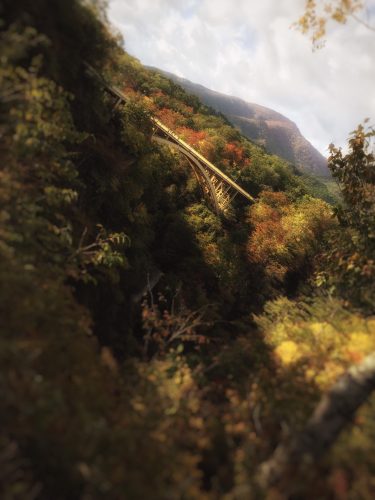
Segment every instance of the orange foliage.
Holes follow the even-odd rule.
[[[284,193],[277,193],[265,191],[261,194],[259,202],[251,208],[250,213],[253,230],[247,246],[250,261],[264,265],[266,274],[281,281],[288,270],[296,270],[303,262],[305,258],[313,252],[320,235],[330,226],[332,222],[330,209],[323,201],[306,197],[292,203]]]
[[[261,194],[261,198],[262,202],[271,207],[275,207],[275,208],[289,205],[290,201],[286,194],[282,192],[263,191]]]
[[[228,143],[225,145],[224,152],[225,156],[229,159],[232,164],[236,164],[240,163],[244,164],[248,164],[250,163],[250,159],[249,158],[245,158],[245,154],[243,148],[233,143]]]
[[[187,105],[181,104],[181,108],[186,114],[191,115],[195,112],[194,111],[193,107]]]
[[[184,140],[190,144],[191,146],[195,147],[200,145],[200,143],[206,139],[207,135],[205,131],[196,131],[187,127],[181,127],[178,132],[182,136]]]
[[[287,233],[281,222],[281,212],[278,210],[267,205],[262,205],[254,214],[254,219],[255,227],[250,239],[247,247],[250,261],[265,265],[267,274],[272,275],[277,279],[282,279],[288,269],[279,262],[276,256],[285,246]]]
[[[122,86],[121,91],[128,97],[134,97],[140,95],[134,89],[134,88],[128,85],[127,85],[123,87]]]
[[[184,121],[184,117],[179,113],[170,109],[166,108],[161,108],[163,109],[158,110],[156,114],[160,121],[164,124],[169,128],[173,130],[177,128],[180,123]]]

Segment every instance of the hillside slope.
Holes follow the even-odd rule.
[[[278,112],[257,104],[247,102],[242,99],[217,92],[168,72],[162,71],[162,73],[180,85],[187,91],[199,97],[204,104],[225,115],[231,123],[238,127],[245,136],[258,144],[263,146],[270,152],[292,163],[304,172],[320,176],[330,176],[326,160],[321,154],[301,133],[296,124]]]

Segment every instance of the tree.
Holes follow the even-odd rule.
[[[338,211],[339,220],[346,226],[357,229],[368,246],[372,247],[375,243],[375,157],[374,153],[371,149],[371,140],[375,135],[375,130],[371,128],[367,130],[361,124],[352,134],[348,142],[349,152],[344,156],[341,150],[330,144],[330,150],[329,165],[334,177],[338,180],[346,207],[341,207]]]
[[[351,135],[348,145],[348,154],[343,154],[342,150],[331,145],[328,165],[339,184],[343,198],[343,205],[337,208],[336,212],[340,225],[339,231],[335,232],[330,239],[330,245],[325,255],[326,259],[326,267],[320,276],[325,284],[348,299],[370,311],[374,311],[375,284],[375,156],[371,146],[371,140],[375,134],[373,128],[366,129],[361,125]]]

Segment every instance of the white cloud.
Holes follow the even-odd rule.
[[[375,34],[354,21],[350,21],[344,26],[333,26],[323,50],[312,52],[310,40],[289,27],[303,11],[305,0],[275,1],[271,0],[134,0],[110,0],[110,21],[123,32],[127,50],[146,64],[170,71],[213,89],[233,95],[277,110],[296,122],[302,133],[324,154],[329,143],[333,141],[338,145],[344,145],[349,132],[368,115],[375,123],[375,98],[373,89],[375,78]]]

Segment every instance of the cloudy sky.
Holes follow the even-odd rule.
[[[212,89],[269,107],[280,112],[295,122],[307,139],[326,156],[329,142],[343,146],[350,131],[367,116],[375,123],[375,33],[354,21],[350,21],[344,26],[334,25],[330,27],[325,48],[314,53],[309,39],[289,27],[302,14],[305,0],[110,0],[109,16],[112,23],[124,36],[126,50],[142,62],[171,72]],[[375,0],[367,0],[369,16],[375,9]]]

